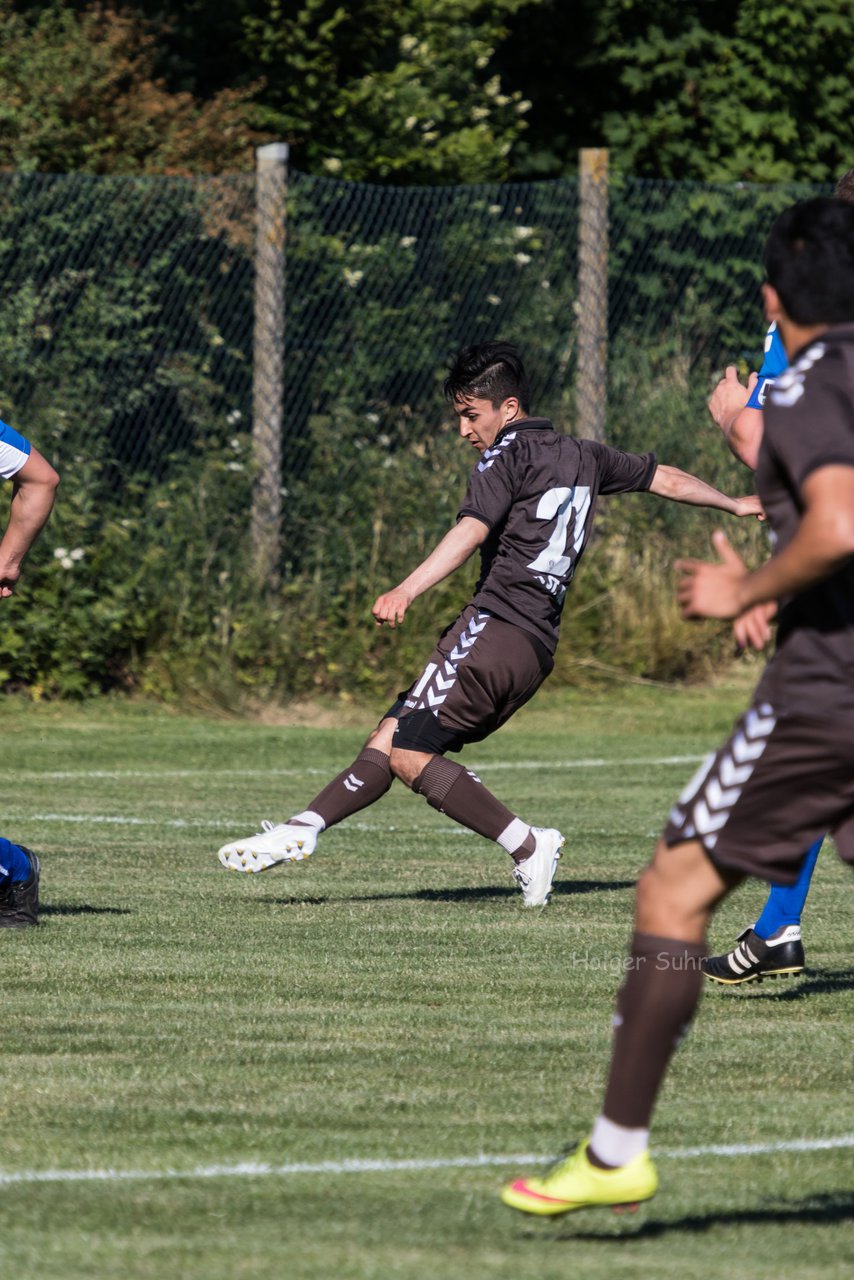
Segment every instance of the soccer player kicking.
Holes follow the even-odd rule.
[[[510,855],[525,906],[543,906],[548,899],[564,836],[556,829],[533,827],[503,805],[473,773],[444,754],[488,737],[531,698],[552,669],[565,594],[588,540],[598,495],[641,491],[742,516],[762,514],[756,496],[733,499],[676,468],[658,464],[654,454],[635,455],[557,433],[549,420],[528,416],[528,379],[517,349],[501,341],[461,350],[446,380],[444,389],[459,419],[461,437],[479,452],[455,526],[401,584],[377,598],[372,611],[378,625],[402,623],[412,601],[448,576],[480,549],[482,571],[471,601],[443,633],[421,674],[390,708],[357,757],[300,812],[281,824],[264,823],[261,833],[225,844],[218,856],[229,870],[257,872],[311,855],[321,832],[382,798],[396,776],[440,812],[499,845]]]
[[[504,1187],[501,1197],[508,1206],[538,1215],[553,1215],[594,1205],[625,1206],[652,1197],[658,1179],[647,1149],[651,1113],[671,1056],[690,1023],[700,995],[707,923],[718,904],[749,872],[781,884],[795,882],[803,853],[823,832],[833,832],[841,857],[854,864],[854,495],[854,205],[822,197],[794,206],[776,219],[766,247],[765,313],[778,323],[791,364],[769,392],[757,472],[759,492],[777,540],[771,560],[750,574],[719,530],[714,536],[721,563],[681,562],[678,595],[685,617],[737,618],[758,603],[781,601],[777,651],[765,669],[750,706],[725,744],[710,757],[680,797],[636,891],[636,923],[624,982],[618,994],[612,1057],[603,1106],[589,1140],[545,1177],[520,1178]]]
[[[805,957],[801,933],[802,916],[823,839],[821,835],[806,852],[794,884],[772,884],[760,917],[739,935],[736,946],[726,953],[707,958],[702,964],[707,977],[720,984],[732,986],[769,977],[793,975],[803,972]],[[739,381],[734,367],[729,368],[711,396],[708,406],[732,453],[752,470],[756,469],[763,428],[762,408],[771,385],[788,368],[788,357],[775,322],[766,335],[764,360],[758,375],[752,375],[746,390]],[[736,638],[741,647],[763,648],[770,638],[770,622],[776,613],[776,604],[758,606],[736,623]],[[835,197],[854,203],[854,168],[841,176],[835,187]]]
[[[13,491],[8,522],[0,542],[0,601],[12,595],[25,558],[47,520],[52,508],[59,477],[51,465],[26,439],[0,421],[0,477],[13,481]],[[17,929],[36,926],[38,922],[40,865],[38,857],[27,848],[4,837],[0,837],[0,927]]]

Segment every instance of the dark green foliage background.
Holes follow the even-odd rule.
[[[249,180],[8,176],[0,182],[0,412],[54,460],[64,479],[57,508],[15,598],[4,605],[0,638],[2,684],[29,687],[36,696],[79,695],[116,687],[235,705],[318,693],[386,698],[417,671],[437,632],[464,602],[474,570],[462,572],[417,604],[402,633],[379,634],[369,615],[374,596],[403,577],[453,522],[474,455],[457,440],[441,395],[442,372],[459,344],[499,336],[517,339],[531,367],[536,408],[571,433],[575,424],[577,186],[572,182],[394,190],[294,174],[288,199],[282,588],[261,591],[249,571],[247,542],[252,486],[252,188]],[[745,371],[759,360],[763,326],[757,300],[762,237],[773,213],[807,188],[714,187],[621,179],[612,187],[608,441],[621,448],[649,451],[736,493],[751,483],[726,452],[704,409],[716,369],[736,357]],[[570,593],[558,680],[589,680],[597,670],[666,681],[707,675],[727,649],[724,630],[686,628],[673,608],[670,566],[677,553],[705,551],[714,517],[637,497],[602,502],[598,535]],[[757,530],[734,532],[755,556],[765,551]]]

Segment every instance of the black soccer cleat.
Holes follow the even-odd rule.
[[[0,928],[23,928],[36,926],[38,922],[40,866],[38,857],[24,846],[19,846],[28,858],[31,868],[30,874],[25,881],[11,882],[0,894]]]
[[[727,985],[736,985],[751,981],[801,974],[805,965],[805,956],[799,926],[788,925],[781,928],[767,940],[761,939],[751,927],[739,934],[739,944],[727,954],[706,958],[702,963],[703,971],[710,980]]]

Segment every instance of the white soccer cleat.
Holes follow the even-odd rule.
[[[315,827],[289,824],[274,824],[265,820],[259,833],[224,845],[218,852],[219,860],[226,869],[249,873],[262,872],[282,862],[299,861],[311,855],[316,847],[318,832]]]
[[[532,828],[536,841],[535,851],[528,858],[516,865],[513,875],[522,892],[524,907],[544,906],[548,903],[554,877],[561,850],[565,843],[565,838],[557,829]]]

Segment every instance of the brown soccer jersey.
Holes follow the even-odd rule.
[[[552,654],[558,642],[560,618],[565,594],[589,538],[594,509],[598,495],[648,490],[656,469],[655,454],[629,454],[590,440],[581,440],[558,433],[547,419],[535,418],[512,423],[502,431],[474,469],[458,517],[471,516],[485,522],[490,531],[481,549],[481,574],[471,603],[536,636]]]
[[[801,487],[811,473],[825,465],[854,466],[854,325],[833,327],[803,350],[770,390],[764,409],[764,431],[757,472],[757,484],[779,551],[794,537],[803,511]],[[852,558],[832,575],[781,604],[776,651],[757,690],[756,699],[771,704],[776,714],[850,720],[854,713],[854,562]]]

